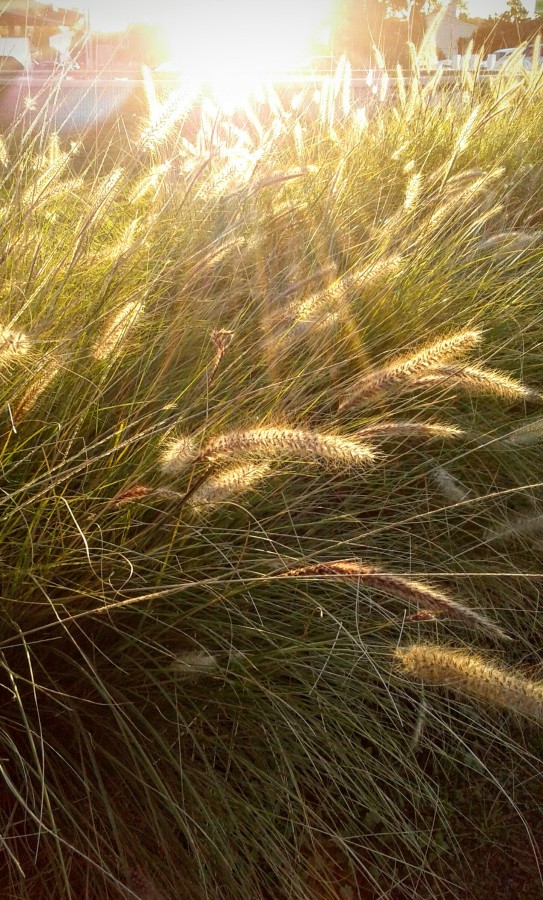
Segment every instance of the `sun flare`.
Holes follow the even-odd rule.
[[[226,98],[247,94],[254,85],[266,78],[299,69],[312,57],[329,52],[329,35],[337,0],[280,0],[264,4],[248,0],[204,0],[172,4],[165,0],[157,0],[142,12],[138,0],[124,8],[122,1],[109,10],[105,0],[90,0],[91,20],[94,15],[95,27],[105,29],[113,16],[118,20],[121,12],[126,22],[143,21],[161,27],[169,59],[162,68],[178,72],[192,84],[206,84],[214,87],[214,93]]]
[[[319,30],[324,27],[331,4],[325,0],[305,0],[289,4],[279,3],[262,6],[243,0],[227,4],[209,4],[184,12],[180,10],[174,14],[167,39],[172,55],[178,63],[203,76],[214,70],[222,73],[248,71],[259,73],[275,72],[300,66],[314,49]]]

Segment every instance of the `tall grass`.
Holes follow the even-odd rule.
[[[513,804],[502,773],[539,771],[536,726],[488,709],[481,691],[444,692],[438,676],[414,682],[397,664],[419,644],[439,658],[453,640],[467,667],[480,664],[487,680],[507,662],[511,686],[541,665],[538,532],[519,527],[513,541],[494,538],[514,521],[542,515],[542,460],[533,429],[543,389],[542,241],[533,217],[543,205],[541,160],[543,77],[508,65],[493,81],[480,82],[464,71],[452,87],[412,76],[377,89],[362,112],[343,64],[337,76],[292,104],[273,91],[230,121],[208,99],[200,102],[198,128],[188,122],[186,95],[161,98],[147,77],[150,114],[107,172],[53,135],[7,136],[2,157],[0,356],[2,431],[1,801],[2,896],[24,898],[336,898],[343,894],[413,897],[463,895],[458,873],[462,851],[442,796],[451,780],[487,780],[489,804],[499,795]],[[444,833],[449,855],[437,864]]]

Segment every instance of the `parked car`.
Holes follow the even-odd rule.
[[[506,64],[513,54],[517,53],[519,49],[517,46],[512,48],[503,48],[495,51],[487,56],[481,64],[481,67],[492,71],[499,71]],[[525,48],[522,57],[522,64],[524,68],[528,70],[532,68],[534,45]],[[543,64],[543,57],[540,57],[540,64]]]

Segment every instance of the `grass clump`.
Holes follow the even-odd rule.
[[[443,787],[455,780],[485,785],[490,806],[498,793],[516,810],[507,778],[532,778],[541,762],[536,739],[506,715],[513,701],[488,714],[489,685],[500,683],[508,697],[537,697],[529,671],[541,665],[536,529],[519,526],[514,541],[494,539],[508,522],[540,520],[541,465],[529,403],[540,401],[543,273],[540,241],[517,241],[543,203],[540,159],[543,83],[536,71],[504,69],[493,82],[476,82],[467,71],[452,88],[421,84],[416,69],[392,98],[385,86],[362,115],[344,64],[315,101],[312,94],[293,105],[268,87],[267,112],[249,107],[234,123],[201,97],[195,126],[185,94],[163,97],[146,75],[150,111],[137,137],[118,149],[109,171],[52,135],[6,140],[2,197],[0,388],[2,395],[2,620],[0,644],[3,895],[24,898],[336,898],[348,889],[356,896],[463,896],[458,872],[464,849],[451,823]],[[484,662],[486,649],[498,644],[511,669]],[[439,690],[454,672],[461,694]]]

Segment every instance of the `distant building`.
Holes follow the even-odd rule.
[[[34,0],[0,0],[0,32],[3,36],[18,37],[16,36],[26,37],[28,30],[46,27],[73,26],[81,20],[83,14],[75,9],[68,10]]]
[[[20,43],[26,40],[31,51],[33,60],[41,63],[47,61],[65,63],[69,58],[69,52],[76,35],[76,29],[80,34],[84,23],[84,15],[75,9],[69,10],[33,0],[0,0],[0,37],[6,45],[7,40],[15,41]]]
[[[463,50],[463,46],[471,39],[477,29],[476,25],[458,19],[457,14],[457,2],[454,0],[448,6],[438,27],[436,33],[436,46],[438,53],[445,58],[450,59]]]

